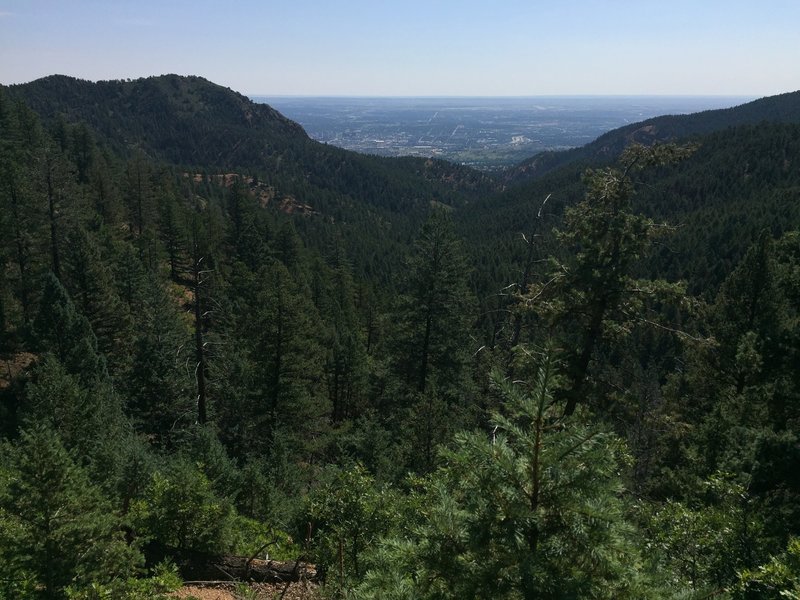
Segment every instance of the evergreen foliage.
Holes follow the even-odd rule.
[[[319,487],[307,500],[305,515],[313,533],[312,547],[318,561],[327,566],[326,578],[339,593],[344,593],[358,583],[364,576],[371,555],[379,544],[380,538],[396,531],[399,525],[400,501],[396,492],[374,481],[362,466],[357,465],[351,469],[333,472],[324,485]]]
[[[105,377],[105,363],[102,357],[98,354],[96,338],[88,321],[76,308],[69,295],[55,275],[50,272],[45,278],[41,296],[40,309],[33,323],[33,328],[37,341],[38,348],[54,354],[58,360],[71,374],[78,375],[85,381]]]
[[[796,597],[800,527],[800,314],[800,236],[797,93],[765,100],[724,113],[666,118],[614,132],[583,150],[536,160],[549,175],[501,189],[489,176],[437,161],[362,156],[316,143],[273,110],[201,79],[170,76],[95,84],[56,76],[0,92],[0,598],[138,598],[162,596],[177,585],[179,573],[156,561],[201,552],[316,560],[332,596],[385,598],[583,598]],[[684,137],[689,146],[652,145],[653,140]]]
[[[400,371],[410,389],[423,393],[434,387],[442,388],[445,394],[455,397],[462,391],[467,350],[471,296],[466,285],[467,267],[460,244],[453,231],[450,220],[444,211],[436,209],[422,227],[406,266],[407,276],[400,299],[398,321],[400,328],[398,335]]]
[[[536,326],[545,331],[542,335],[555,335],[565,347],[563,351],[568,381],[566,414],[572,414],[578,402],[592,397],[590,364],[604,342],[613,342],[629,337],[636,327],[648,322],[647,304],[682,297],[683,286],[656,280],[637,279],[633,275],[634,265],[666,227],[631,211],[631,200],[634,190],[632,172],[645,166],[673,161],[687,153],[687,149],[668,146],[651,149],[633,145],[622,155],[622,167],[586,172],[586,199],[565,211],[563,229],[556,232],[556,239],[567,252],[564,259],[552,257],[543,281],[530,287],[522,298],[524,308],[534,313]]]
[[[733,590],[732,599],[737,600],[766,600],[791,599],[800,597],[800,542],[796,539],[791,539],[785,552],[779,555],[772,557],[770,561],[753,569],[749,569],[742,572],[737,586]]]
[[[38,425],[22,432],[18,443],[4,446],[3,472],[7,480],[1,489],[0,508],[4,523],[0,547],[8,570],[3,573],[9,597],[63,598],[65,589],[69,584],[79,589],[93,581],[103,584],[133,574],[141,562],[141,554],[122,539],[119,523],[100,489],[90,483],[84,470],[75,463],[63,446],[58,436],[45,426]]]
[[[160,544],[179,551],[222,552],[229,550],[233,541],[229,538],[233,513],[230,503],[216,495],[208,478],[190,462],[177,462],[165,472],[155,471],[141,497],[132,503],[130,519],[137,532],[146,540]]]
[[[463,433],[456,435],[453,446],[442,453],[442,466],[420,487],[419,513],[401,535],[387,540],[373,561],[360,592],[364,597],[433,598],[500,597],[523,598],[644,597],[636,576],[638,561],[632,542],[632,528],[625,521],[625,508],[619,496],[622,488],[619,471],[626,460],[624,446],[617,437],[582,423],[579,417],[563,418],[551,395],[556,384],[551,358],[545,355],[530,386],[510,382],[497,375],[495,380],[505,401],[504,414],[494,414],[492,433]]]

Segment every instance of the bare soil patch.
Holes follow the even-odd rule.
[[[0,355],[0,390],[10,386],[13,379],[32,366],[36,359],[36,355],[28,352],[21,352],[16,354]]]
[[[288,588],[283,584],[263,584],[251,583],[248,587],[255,595],[256,600],[278,600],[285,591],[284,600],[319,600],[321,596],[317,585],[306,582],[291,583]],[[184,586],[171,595],[175,598],[185,600],[192,598],[199,600],[243,600],[244,596],[237,594],[237,584],[230,582],[216,582],[198,583],[194,582]]]

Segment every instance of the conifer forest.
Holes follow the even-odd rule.
[[[303,579],[308,598],[435,600],[492,599],[800,599],[800,92],[768,97],[735,108],[653,119],[609,132],[582,148],[541,154],[506,171],[489,173],[435,159],[371,157],[316,142],[276,111],[201,77],[167,76],[93,83],[60,75],[0,88],[0,599],[168,599],[185,581],[232,580],[241,599],[257,597],[246,581],[270,581],[281,599],[289,584]]]

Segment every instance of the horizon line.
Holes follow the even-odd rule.
[[[640,93],[622,94],[578,93],[518,94],[503,95],[435,94],[422,94],[418,95],[408,94],[399,95],[361,94],[285,94],[251,93],[242,93],[249,98],[319,98],[346,99],[520,99],[543,98],[755,98],[760,98],[792,92],[784,92],[777,94],[749,94],[745,93],[727,94],[698,94],[670,93],[658,94]]]

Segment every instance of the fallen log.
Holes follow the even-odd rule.
[[[315,565],[298,561],[293,562],[255,559],[250,560],[246,557],[226,555],[224,556],[205,556],[183,557],[177,565],[182,577],[187,580],[204,581],[212,580],[249,581],[261,583],[282,583],[304,581],[315,581],[319,578]]]
[[[145,550],[147,565],[154,565],[163,560],[168,559],[174,562],[182,578],[188,581],[244,581],[276,584],[303,581],[317,582],[321,575],[313,564],[301,561],[288,561],[266,560],[243,556],[227,555],[214,555],[194,551],[180,550],[151,543]]]

